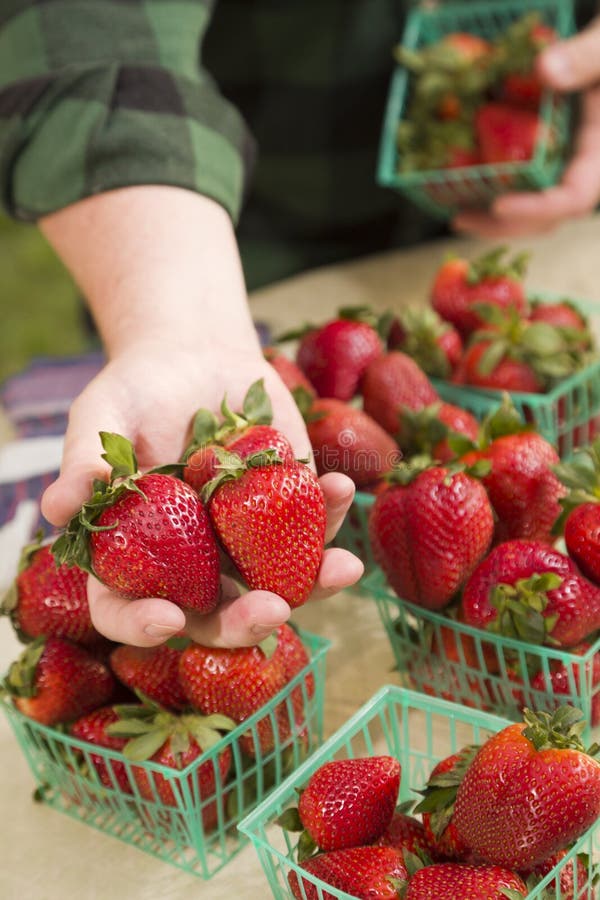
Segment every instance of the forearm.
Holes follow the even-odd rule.
[[[112,358],[135,343],[162,341],[184,348],[196,347],[200,355],[203,347],[224,343],[230,348],[259,349],[248,307],[243,277],[232,224],[228,213],[215,201],[194,192],[172,187],[148,185],[110,191],[85,199],[41,219],[40,228],[76,280],[93,314],[108,356]]]

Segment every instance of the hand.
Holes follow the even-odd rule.
[[[293,400],[272,368],[254,351],[234,354],[216,346],[202,354],[178,351],[175,358],[167,344],[138,343],[111,361],[72,404],[60,476],[47,490],[41,502],[44,515],[56,525],[64,525],[89,496],[93,477],[107,478],[109,470],[101,458],[100,430],[120,432],[133,441],[141,469],[179,460],[189,435],[185,433],[197,408],[203,406],[217,410],[226,390],[231,408],[239,409],[248,386],[262,376],[274,407],[274,424],[289,437],[299,457],[309,456],[310,444],[303,422]],[[93,623],[100,632],[116,641],[142,646],[154,646],[183,630],[196,641],[209,645],[234,647],[255,644],[290,617],[290,609],[283,599],[266,591],[253,591],[240,595],[233,581],[223,578],[223,601],[215,612],[205,617],[190,613],[159,597],[126,602],[112,593],[95,579],[90,577],[88,593]],[[330,549],[325,552],[314,597],[324,598],[354,583],[362,575],[362,563],[343,549]],[[327,541],[335,535],[352,500],[355,487],[345,475],[330,474],[321,479],[328,510]]]
[[[578,35],[548,47],[540,54],[537,64],[539,74],[545,84],[559,92],[582,91],[580,125],[575,140],[574,153],[564,172],[560,183],[545,190],[508,194],[497,198],[488,211],[463,211],[453,220],[453,227],[457,230],[493,240],[517,237],[550,231],[566,220],[585,216],[593,211],[600,199],[600,16]]]

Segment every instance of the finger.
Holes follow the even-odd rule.
[[[544,83],[550,87],[562,91],[573,91],[592,85],[600,79],[600,19],[596,18],[590,25],[575,36],[552,45],[541,52],[537,61],[537,70]]]
[[[325,539],[326,543],[333,539],[338,531],[355,496],[355,487],[351,479],[341,473],[333,472],[324,475],[319,479],[324,495],[327,514],[327,523]]]
[[[150,647],[158,645],[179,632],[185,627],[185,616],[183,610],[169,601],[158,598],[127,600],[114,594],[91,575],[88,581],[88,598],[91,617],[95,628],[109,639],[122,643],[143,647]]]
[[[316,585],[311,595],[311,599],[321,600],[331,596],[355,584],[362,576],[364,572],[364,566],[360,559],[348,551],[341,548],[332,548],[325,551],[321,565]]]
[[[290,606],[279,596],[270,592],[256,590],[226,600],[211,614],[204,616],[186,611],[186,623],[185,632],[192,640],[205,646],[232,648],[250,646],[257,644],[288,620],[291,614]]]

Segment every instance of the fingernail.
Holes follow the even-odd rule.
[[[267,637],[275,631],[279,626],[272,623],[265,625],[256,623],[251,628],[251,633],[255,636],[262,640]]]
[[[144,629],[144,633],[149,636],[155,638],[167,638],[178,633],[181,629],[179,627],[175,628],[171,626],[153,623],[148,625]]]
[[[547,50],[544,57],[544,68],[551,78],[560,84],[568,84],[572,81],[573,71],[570,54],[562,48],[556,47]]]

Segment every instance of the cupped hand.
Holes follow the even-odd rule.
[[[72,404],[65,441],[60,475],[42,497],[42,512],[51,523],[62,527],[90,496],[93,478],[107,478],[110,470],[101,458],[100,431],[117,432],[132,440],[141,470],[179,460],[188,440],[192,418],[199,406],[218,410],[225,392],[231,409],[241,409],[243,398],[250,384],[262,377],[274,409],[273,424],[289,437],[298,458],[310,457],[310,445],[305,426],[291,395],[268,363],[255,351],[231,353],[217,347],[197,353],[172,349],[163,345],[139,344],[108,363]],[[127,601],[115,595],[90,576],[88,594],[92,619],[97,630],[114,641],[142,646],[155,646],[182,630],[202,644],[231,647],[256,644],[291,616],[288,604],[277,595],[263,591],[240,592],[231,579],[223,578],[222,601],[215,612],[206,616],[185,612],[165,599],[151,598]],[[333,548],[325,551],[313,597],[323,598],[353,584],[362,576],[362,562],[342,549]],[[354,486],[348,477],[333,472],[321,479],[327,507],[327,541],[335,535],[354,496]]]
[[[492,240],[499,240],[549,232],[566,220],[584,217],[594,210],[600,199],[600,16],[573,38],[555,43],[540,54],[537,63],[538,72],[545,85],[559,92],[581,92],[581,106],[579,126],[575,136],[572,156],[564,172],[560,183],[545,190],[507,194],[496,199],[489,210],[465,210],[457,215],[452,224],[456,230]]]

